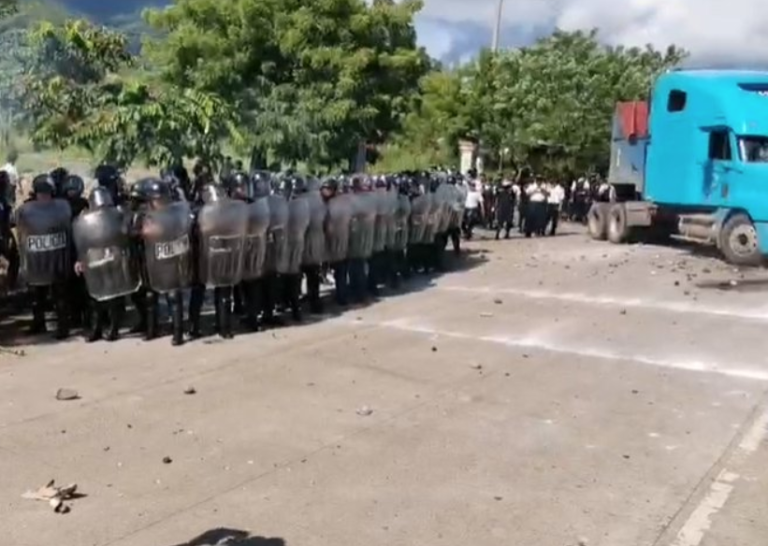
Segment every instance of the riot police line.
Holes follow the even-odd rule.
[[[72,328],[82,326],[88,341],[119,339],[130,300],[139,318],[130,330],[149,340],[161,335],[160,307],[164,300],[168,305],[174,346],[203,335],[200,318],[207,290],[213,291],[215,333],[224,338],[232,338],[239,323],[249,332],[281,322],[281,310],[299,322],[302,317],[302,287],[306,281],[306,301],[312,313],[323,313],[319,290],[326,272],[333,272],[335,302],[342,307],[377,296],[382,285],[396,287],[413,273],[442,269],[445,250],[450,239],[458,254],[466,191],[460,176],[449,173],[414,173],[391,176],[352,175],[319,179],[291,173],[281,175],[264,171],[226,173],[217,184],[202,170],[191,183],[184,169],[167,171],[160,177],[143,178],[126,188],[117,169],[104,165],[95,170],[96,186],[85,201],[83,179],[63,171],[40,175],[33,180],[31,197],[15,213],[21,273],[32,293],[33,333],[47,333],[45,310],[55,310],[57,339],[67,338]]]

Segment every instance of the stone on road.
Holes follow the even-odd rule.
[[[168,339],[88,345],[77,342],[29,347],[26,360],[0,359],[0,516],[8,545],[136,546],[185,544],[201,536],[203,545],[233,537],[266,537],[289,546],[568,544],[599,546],[754,546],[768,534],[765,457],[768,305],[763,305],[761,272],[742,272],[736,285],[732,268],[684,249],[589,242],[580,232],[553,238],[473,241],[460,269],[440,277],[414,279],[407,290],[368,307],[314,323],[235,338],[232,342],[171,347]],[[68,476],[88,493],[66,519],[19,499],[22,491],[53,476]],[[74,384],[89,395],[77,404],[63,405],[50,396],[62,384]]]

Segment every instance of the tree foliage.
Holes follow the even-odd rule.
[[[653,80],[658,74],[680,63],[686,56],[685,52],[673,46],[662,52],[651,47],[641,48],[604,47],[599,43],[597,29],[589,32],[556,32],[529,47],[497,53],[483,52],[477,59],[462,67],[430,74],[421,83],[422,94],[418,109],[410,116],[401,139],[401,148],[440,150],[447,139],[454,151],[457,140],[465,136],[479,138],[495,164],[499,164],[503,152],[513,163],[541,166],[562,174],[567,171],[584,170],[598,167],[607,160],[610,141],[610,120],[617,101],[647,99]]]
[[[238,136],[234,129],[234,112],[221,98],[208,93],[182,90],[168,86],[154,86],[129,80],[121,76],[121,72],[134,65],[135,59],[128,50],[128,45],[125,35],[76,19],[60,26],[47,23],[42,24],[28,36],[29,56],[18,91],[24,115],[23,122],[36,145],[56,147],[61,150],[75,146],[89,150],[100,160],[109,160],[127,167],[137,159],[152,165],[189,156],[200,156],[215,160],[223,136]]]
[[[360,0],[178,0],[169,9],[148,11],[147,20],[154,28],[165,32],[167,36],[147,44],[151,58],[162,70],[162,79],[175,85],[220,94],[246,114],[244,119],[251,146],[277,160],[287,162],[305,161],[315,165],[335,165],[351,156],[360,140],[377,143],[399,128],[417,88],[418,80],[429,69],[429,59],[423,49],[417,47],[413,16],[421,7],[420,0],[376,0],[371,3]]]

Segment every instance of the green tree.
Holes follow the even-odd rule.
[[[507,160],[519,165],[529,164],[561,174],[568,171],[589,169],[606,162],[610,143],[611,117],[617,101],[646,99],[656,75],[680,63],[687,54],[673,45],[661,52],[649,46],[642,48],[608,48],[599,43],[597,30],[586,32],[566,32],[558,30],[529,47],[496,53],[483,52],[477,59],[454,71],[430,75],[424,81],[440,85],[422,85],[422,95],[417,108],[411,115],[400,138],[401,147],[424,146],[426,142],[437,142],[441,136],[450,142],[465,135],[479,137],[490,156],[490,167],[500,164],[501,154],[508,150]]]
[[[54,147],[61,150],[76,146],[91,151],[97,160],[109,160],[127,167],[137,159],[151,165],[186,157],[202,156],[214,160],[219,154],[218,146],[224,136],[236,136],[234,112],[222,99],[212,94],[132,81],[120,75],[135,64],[135,59],[128,50],[127,40],[122,34],[81,21],[70,21],[61,26],[45,23],[29,35],[31,57],[21,80],[20,95],[25,116],[24,124],[36,145]]]
[[[418,0],[399,1],[377,0],[370,4],[362,0],[235,0],[228,2],[213,0],[177,0],[169,9],[147,11],[147,20],[156,29],[166,33],[167,38],[150,42],[147,49],[155,64],[162,67],[162,80],[178,85],[220,94],[246,114],[244,120],[250,144],[263,155],[285,162],[307,161],[317,166],[332,166],[348,158],[361,140],[373,143],[381,142],[400,126],[418,82],[430,65],[425,52],[417,47],[412,18],[422,5]]]

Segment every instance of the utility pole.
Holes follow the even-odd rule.
[[[502,16],[503,12],[503,8],[504,0],[498,0],[497,10],[494,29],[493,35],[492,50],[495,54],[498,50],[500,37]]]

